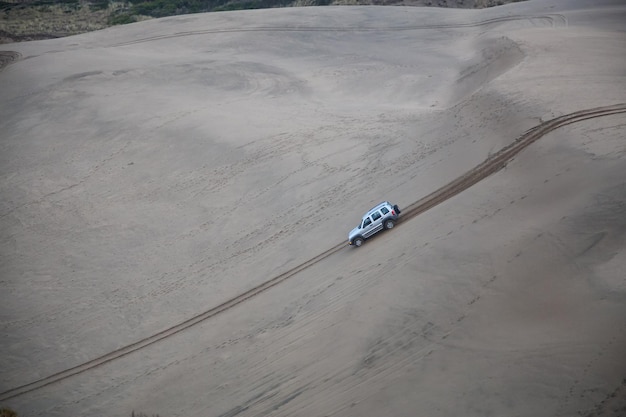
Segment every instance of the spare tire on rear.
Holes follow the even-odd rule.
[[[401,212],[401,211],[398,206],[399,205],[394,205],[393,207],[395,212],[399,215]]]

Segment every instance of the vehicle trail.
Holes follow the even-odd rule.
[[[0,402],[29,393],[118,359],[176,334],[234,307],[243,302],[260,294],[343,249],[347,249],[347,242],[341,242],[301,264],[241,294],[187,320],[126,346],[78,365],[37,380],[0,393]],[[580,111],[558,117],[540,124],[524,133],[511,144],[488,157],[485,161],[458,178],[403,209],[399,225],[451,198],[505,167],[512,158],[525,148],[553,130],[574,123],[590,119],[626,112],[626,102],[614,105],[594,108]]]

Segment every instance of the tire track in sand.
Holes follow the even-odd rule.
[[[585,120],[626,112],[626,103],[583,110],[549,120],[525,132],[511,144],[505,147],[465,174],[414,203],[404,208],[400,223],[407,221],[453,197],[506,166],[509,161],[522,150],[548,133],[560,127]],[[115,360],[167,338],[221,313],[277,285],[300,272],[345,248],[346,243],[342,242],[299,265],[223,303],[178,324],[124,347],[78,365],[37,380],[0,393],[0,401],[20,396],[71,377]]]

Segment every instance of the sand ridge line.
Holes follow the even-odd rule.
[[[407,221],[453,197],[494,173],[502,169],[516,154],[548,133],[560,127],[581,121],[626,112],[626,103],[583,110],[547,121],[527,131],[512,143],[489,157],[483,162],[460,177],[405,208],[400,223]],[[347,247],[346,243],[342,242],[293,268],[223,303],[174,326],[107,354],[27,384],[16,387],[0,393],[0,401],[10,399],[39,389],[115,360],[174,335],[235,306],[275,286],[302,271]]]
[[[392,32],[403,31],[437,29],[450,29],[478,27],[507,22],[525,20],[547,20],[551,27],[563,26],[567,26],[568,22],[565,16],[558,14],[549,14],[545,15],[528,15],[510,16],[495,18],[477,22],[469,23],[425,25],[391,26],[387,27],[383,26],[379,27],[331,27],[315,26],[307,27],[303,26],[285,27],[259,27],[214,29],[180,32],[168,35],[162,35],[138,39],[131,41],[110,45],[110,47],[124,46],[141,43],[168,39],[182,37],[208,34],[231,33],[259,32],[367,32],[388,31]]]

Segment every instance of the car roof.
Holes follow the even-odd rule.
[[[391,206],[391,204],[387,201],[386,201],[379,203],[379,204],[368,211],[363,217],[367,217],[368,216],[373,212],[385,206]]]

